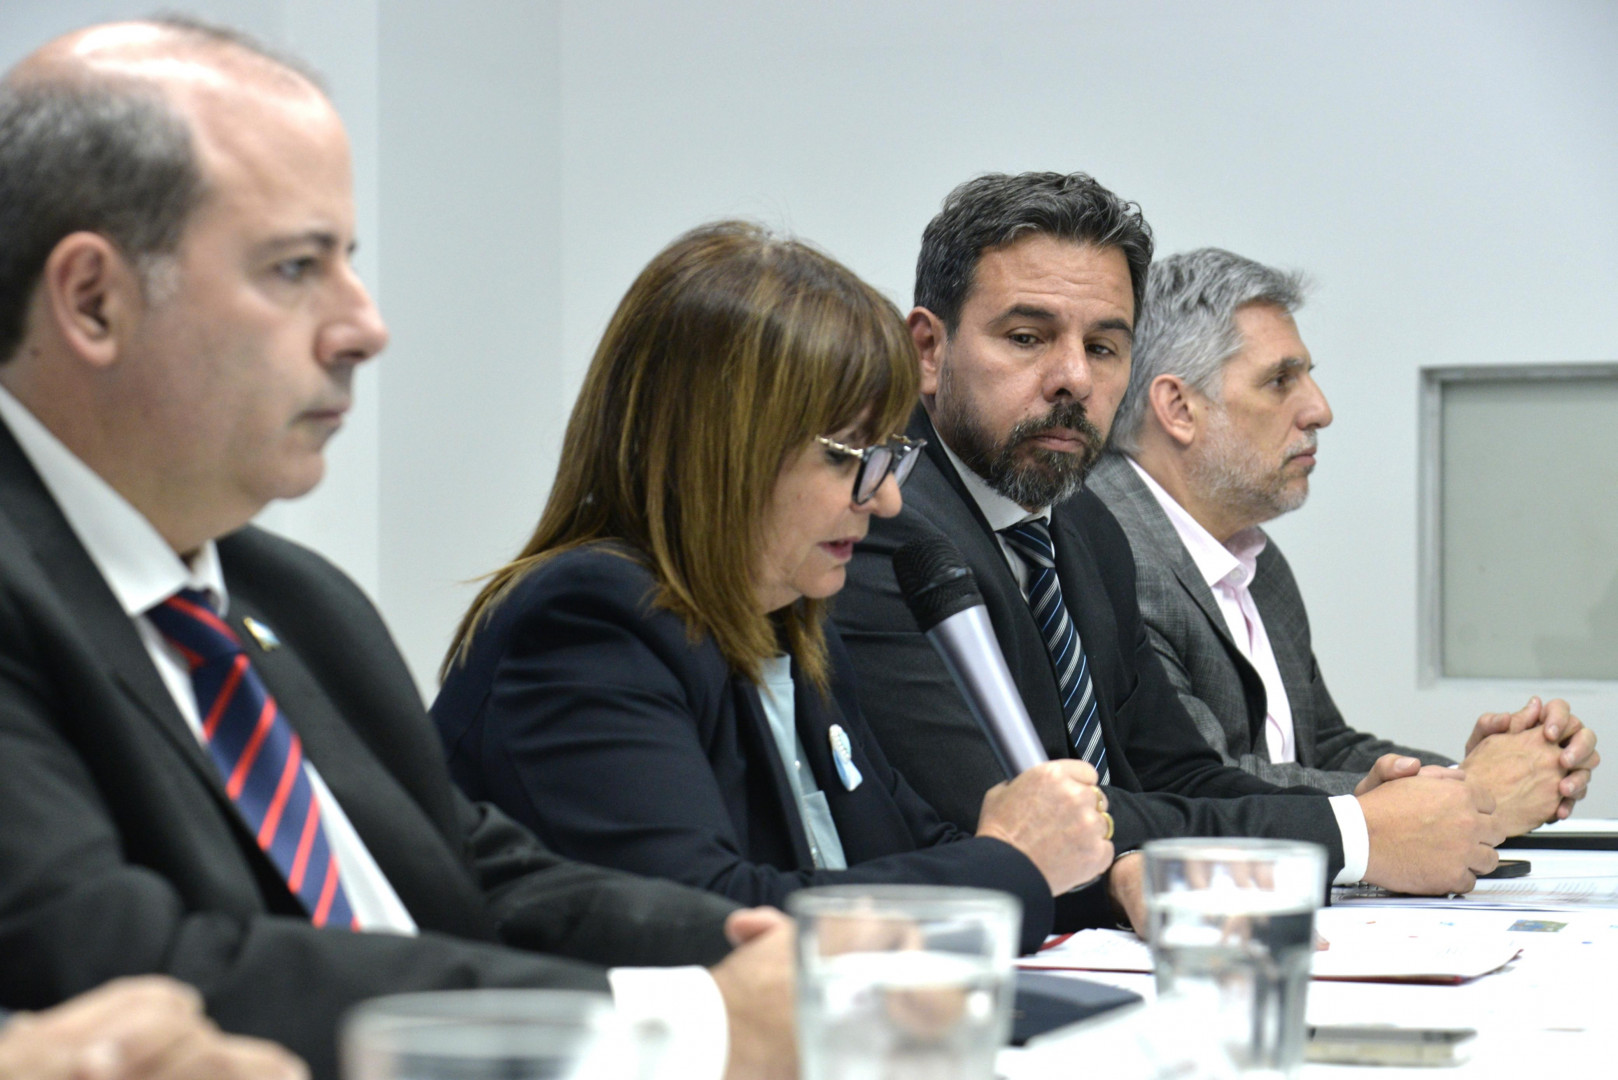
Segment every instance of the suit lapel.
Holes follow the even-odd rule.
[[[1230,634],[1229,627],[1208,584],[1156,498],[1124,457],[1108,452],[1092,473],[1092,486],[1103,493],[1109,508],[1125,529],[1132,546],[1139,548],[1144,562],[1168,567],[1175,581],[1199,611],[1237,672],[1247,710],[1250,745],[1259,756],[1267,756],[1267,701],[1262,679]]]
[[[793,789],[772,730],[764,710],[760,689],[742,676],[734,676],[731,681],[735,692],[738,735],[747,749],[748,760],[765,764],[775,798],[774,808],[780,813],[797,866],[806,868],[814,865],[807,834],[794,800]],[[747,823],[750,829],[758,829],[764,823],[756,821]],[[795,689],[795,702],[801,702],[802,692]]]
[[[7,428],[0,423],[0,505],[26,539],[33,558],[59,594],[75,600],[70,619],[89,641],[85,654],[99,657],[113,680],[127,696],[144,723],[149,724],[185,761],[225,807],[231,806],[217,770],[175,704],[136,629]]]
[[[1280,572],[1279,557],[1271,541],[1258,556],[1254,579],[1250,589],[1254,604],[1259,610],[1283,686],[1290,689],[1308,687],[1313,682],[1313,657],[1309,648],[1303,612],[1285,591],[1277,588]],[[1297,762],[1315,762],[1315,717],[1307,713],[1309,696],[1306,692],[1289,694]]]
[[[1150,558],[1170,568],[1175,578],[1208,620],[1211,626],[1228,648],[1235,652],[1235,643],[1230,637],[1224,617],[1206,581],[1187,551],[1162,507],[1127,461],[1115,455],[1108,455],[1097,467],[1097,473],[1103,473],[1109,489],[1121,498],[1110,505],[1117,516],[1132,518],[1136,527],[1130,530],[1131,543],[1145,541],[1151,548]]]
[[[918,406],[908,434],[928,439],[924,460],[906,485],[907,499],[913,492],[919,505],[927,505],[926,517],[957,546],[973,571],[1010,672],[1023,697],[1045,751],[1053,758],[1070,756],[1057,683],[1051,661],[1026,600],[1010,568],[998,540],[944,450],[924,411]]]

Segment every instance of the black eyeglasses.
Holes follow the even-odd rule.
[[[863,505],[875,496],[883,481],[892,473],[897,485],[902,485],[919,459],[916,452],[926,445],[926,439],[912,440],[902,436],[894,436],[885,442],[863,448],[852,447],[823,436],[817,436],[816,441],[838,455],[859,459],[860,464],[854,478],[853,500],[856,505]]]

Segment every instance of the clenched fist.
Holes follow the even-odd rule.
[[[1056,896],[1096,880],[1112,864],[1113,846],[1108,838],[1112,830],[1105,794],[1097,785],[1096,771],[1087,763],[1072,759],[1045,762],[989,790],[983,800],[977,836],[997,838],[1015,847],[1036,864]]]

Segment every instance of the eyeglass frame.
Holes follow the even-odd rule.
[[[894,435],[885,441],[862,448],[853,447],[822,435],[814,437],[818,443],[836,452],[860,460],[853,482],[853,501],[855,505],[864,505],[874,498],[889,475],[893,476],[897,485],[901,486],[913,470],[920,450],[928,444],[926,439],[911,439],[901,435]],[[873,457],[882,452],[892,455],[875,482],[870,484],[868,493],[861,497],[860,492],[870,470]]]

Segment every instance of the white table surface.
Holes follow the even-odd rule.
[[[1562,908],[1509,911],[1430,906],[1415,908],[1364,902],[1334,908],[1330,917],[1385,920],[1391,936],[1422,922],[1425,932],[1507,937],[1521,944],[1523,954],[1501,971],[1458,985],[1416,985],[1312,981],[1306,1015],[1311,1024],[1391,1024],[1420,1027],[1468,1027],[1478,1029],[1468,1062],[1450,1068],[1401,1068],[1306,1064],[1301,1073],[1303,1080],[1357,1080],[1361,1078],[1445,1077],[1618,1078],[1618,900]],[[1147,1074],[1128,1053],[1108,1068],[1094,1069],[1107,1054],[1092,1041],[1101,1036],[1126,1042],[1132,1030],[1119,1024],[1159,1033],[1151,1005],[1107,1031],[1104,1019],[1054,1033],[1032,1049],[1004,1051],[999,1069],[1008,1080],[1053,1076],[1124,1080]],[[1532,879],[1587,877],[1618,894],[1618,852],[1578,852],[1525,849],[1502,852],[1503,856],[1533,861]],[[1075,976],[1130,988],[1152,1002],[1152,978],[1146,975],[1081,972]],[[1509,928],[1520,919],[1566,923],[1556,932],[1513,932]]]

